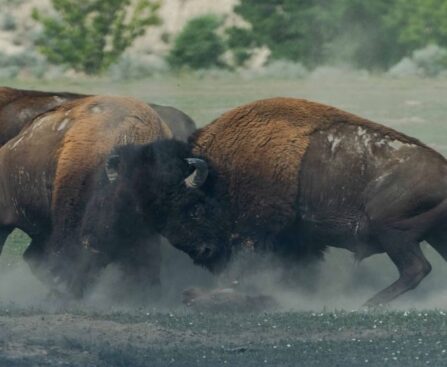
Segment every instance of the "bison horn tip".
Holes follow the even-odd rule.
[[[208,167],[207,163],[203,159],[195,158],[187,158],[186,160],[189,165],[195,167],[195,171],[184,180],[185,184],[187,187],[196,189],[203,185],[206,180],[208,176]]]

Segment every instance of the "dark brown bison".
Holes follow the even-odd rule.
[[[206,199],[194,188],[198,180],[194,166],[200,165],[200,160],[186,160],[190,155],[184,144],[170,140],[171,132],[155,111],[143,103],[131,98],[94,96],[67,102],[36,118],[17,135],[0,148],[0,251],[10,232],[17,227],[28,234],[32,240],[23,256],[38,277],[54,286],[62,284],[77,296],[81,295],[86,283],[98,268],[112,261],[118,261],[146,283],[157,282],[159,275],[159,245],[157,240],[160,233],[175,244],[177,237],[187,238],[195,228],[179,222],[175,223],[167,217],[171,212],[182,211],[189,202],[181,196],[185,194],[194,202]],[[117,153],[124,151],[138,159],[138,165],[131,175],[138,175],[143,181],[137,180],[126,186],[134,177],[130,175],[127,181],[117,180],[114,171],[119,168],[132,170],[117,160]],[[178,200],[165,207],[165,196]],[[99,229],[93,232],[88,230],[95,227]],[[161,139],[169,139],[157,143]]]
[[[59,106],[64,102],[87,97],[88,95],[64,92],[47,92],[15,89],[6,87],[0,87],[0,146],[18,134],[25,125],[41,114],[49,111]],[[187,115],[174,107],[148,103],[159,115],[172,131],[174,138],[184,141],[196,130],[195,122]]]
[[[165,235],[173,245],[189,254],[195,262],[215,271],[221,269],[232,253],[245,246],[270,251],[290,260],[319,258],[327,246],[339,246],[353,251],[359,260],[376,253],[386,252],[397,267],[401,276],[397,281],[368,301],[368,305],[385,304],[418,284],[430,272],[430,265],[421,252],[419,243],[425,239],[447,258],[447,234],[443,226],[447,216],[447,162],[441,155],[417,140],[393,130],[331,107],[303,100],[277,98],[255,102],[229,111],[208,126],[195,133],[190,140],[191,146],[174,141],[164,141],[142,146],[127,145],[113,150],[107,161],[108,181],[104,176],[101,190],[92,194],[83,218],[100,218],[83,223],[81,234],[91,248],[103,253],[101,241],[107,237],[107,229],[117,222],[109,213],[119,213],[122,219],[135,207],[139,208],[126,224],[149,223],[160,233]],[[184,181],[188,171],[185,158],[197,169]]]
[[[215,270],[228,260],[229,254],[245,246],[273,252],[289,260],[320,258],[327,246],[343,247],[352,251],[359,260],[377,253],[386,253],[399,270],[399,279],[369,300],[366,305],[384,304],[413,288],[430,272],[431,267],[421,251],[419,242],[426,240],[445,258],[447,258],[447,163],[444,157],[419,141],[391,129],[329,106],[298,99],[274,98],[255,102],[229,111],[206,127],[197,131],[190,140],[193,146],[192,155],[203,157],[214,173],[207,176],[207,167],[202,163],[198,170],[202,192],[215,202],[191,201],[181,212],[170,211],[187,223],[202,221],[202,225],[194,235],[202,241],[183,241],[180,234],[173,244],[187,253],[198,263]],[[135,165],[135,158],[128,155],[119,161],[125,166]],[[123,173],[124,177],[136,179],[138,168]],[[186,222],[184,212],[191,214],[191,219]],[[218,244],[225,233],[226,241]],[[221,219],[216,226],[216,216]]]
[[[415,287],[430,272],[431,266],[421,251],[419,242],[426,240],[447,260],[447,161],[443,156],[419,141],[391,129],[329,106],[298,99],[275,98],[255,102],[233,109],[196,133],[191,139],[194,155],[203,157],[218,174],[205,182],[207,193],[222,203],[228,202],[231,221],[231,238],[220,252],[220,260],[226,260],[229,253],[245,246],[271,251],[288,259],[318,258],[328,245],[351,250],[359,261],[375,253],[386,253],[396,266],[400,274],[399,279],[370,299],[366,305],[384,304]],[[219,259],[213,251],[208,251],[209,261],[203,254],[203,246],[197,247],[183,243],[183,250],[199,263],[213,267]],[[205,206],[202,211],[210,211]]]

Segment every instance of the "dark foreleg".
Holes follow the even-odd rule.
[[[45,245],[47,240],[46,237],[36,236],[32,238],[31,242],[23,254],[24,259],[30,268],[33,275],[43,283],[53,288],[57,279],[55,279],[51,276],[49,266],[48,268],[47,258],[45,254]]]
[[[58,294],[63,294],[67,295],[67,290],[72,291],[69,287],[73,271],[73,264],[79,261],[79,257],[75,258],[74,254],[66,255],[63,251],[55,252],[53,251],[49,252],[48,250],[51,239],[46,236],[35,236],[22,256],[29,266],[32,273],[37,279],[50,288],[51,293]],[[75,295],[74,293],[69,296]]]
[[[128,290],[135,294],[139,294],[144,298],[152,296],[158,296],[160,291],[161,246],[161,241],[159,236],[152,236],[148,238],[141,238],[134,243],[123,252],[117,262],[123,271]]]

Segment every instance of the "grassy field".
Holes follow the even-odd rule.
[[[354,270],[350,256],[344,251],[332,251],[324,266],[324,284],[313,300],[296,297],[278,312],[262,313],[212,313],[194,312],[181,305],[179,294],[184,286],[210,283],[214,281],[210,275],[192,265],[184,256],[181,260],[181,266],[166,265],[163,289],[172,296],[167,304],[133,306],[98,297],[92,302],[63,304],[46,301],[46,290],[29,274],[20,257],[28,240],[23,233],[15,232],[8,240],[0,260],[0,367],[31,366],[217,366],[410,366],[447,366],[447,314],[442,310],[447,309],[446,264],[431,249],[425,248],[433,265],[433,273],[395,309],[370,312],[355,311],[368,296],[391,282],[397,274],[389,261],[379,256],[367,260]],[[1,81],[0,84],[14,87],[105,94],[131,95],[147,101],[175,106],[185,111],[202,126],[226,110],[242,103],[269,96],[289,96],[309,99],[333,105],[395,128],[418,138],[447,155],[447,128],[446,123],[447,79],[410,79],[398,80],[364,75],[321,72],[302,80],[254,80],[232,77],[195,79],[187,77],[120,82],[101,80],[62,81],[46,82]],[[181,256],[168,251],[168,256]]]

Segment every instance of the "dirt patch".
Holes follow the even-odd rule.
[[[446,355],[446,329],[447,316],[443,311],[419,312],[363,312],[317,313],[301,312],[279,313],[215,313],[190,312],[184,309],[168,313],[146,309],[123,312],[100,313],[90,310],[67,310],[61,313],[48,313],[43,310],[0,308],[0,366],[124,366],[218,366],[222,365],[243,366],[257,366],[264,364],[287,366],[296,366],[297,359],[302,358],[306,366],[332,366],[334,357],[345,365],[356,365],[362,358],[368,360],[369,365],[383,365],[385,357],[397,363],[391,365],[419,366],[421,361],[441,361]]]

